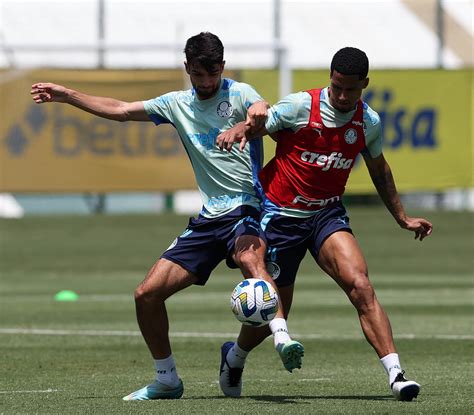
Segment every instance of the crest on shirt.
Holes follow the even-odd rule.
[[[357,132],[355,129],[351,128],[347,130],[346,131],[344,134],[344,138],[347,144],[354,144],[357,140]]]
[[[219,103],[217,107],[217,113],[220,117],[225,118],[227,118],[231,116],[233,112],[233,108],[229,101],[223,101]]]

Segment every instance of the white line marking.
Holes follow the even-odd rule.
[[[64,336],[66,335],[77,336],[141,336],[140,331],[122,330],[76,330],[54,329],[37,329],[15,328],[0,328],[0,334],[15,334],[38,335],[51,335]],[[400,334],[395,336],[396,339],[413,340],[418,339],[427,340],[425,339],[444,340],[474,340],[474,335],[468,334],[441,334],[427,335],[405,334]],[[238,331],[231,333],[201,332],[171,332],[169,337],[196,338],[235,338]],[[356,340],[365,338],[361,335],[334,335],[310,334],[293,334],[292,337],[299,339],[344,340]]]
[[[0,334],[16,334],[39,335],[53,335],[62,336],[66,335],[89,336],[139,336],[142,334],[138,331],[119,331],[97,330],[75,330],[53,329],[33,329],[11,328],[0,328]]]
[[[49,389],[45,390],[27,390],[9,391],[0,391],[0,394],[22,393],[48,393],[57,392],[60,390],[56,389]]]
[[[304,379],[297,379],[297,382],[315,382],[328,381],[332,380],[329,378],[316,378],[312,379],[310,378],[306,379],[302,378]]]

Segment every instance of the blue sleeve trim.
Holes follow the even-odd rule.
[[[222,88],[222,90],[229,90],[233,83],[235,83],[236,82],[231,79],[227,78],[224,78]]]
[[[256,190],[258,195],[261,195],[262,191],[258,176],[263,164],[263,139],[261,137],[250,140],[250,158],[252,170],[252,175],[254,187]]]
[[[171,124],[171,122],[165,118],[160,116],[156,114],[148,114],[149,118],[156,124],[154,125],[167,124]]]
[[[244,104],[246,109],[248,110],[253,103],[247,100]]]

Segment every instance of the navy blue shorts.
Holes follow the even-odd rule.
[[[175,239],[169,248],[162,254],[161,258],[165,258],[181,266],[199,278],[195,285],[205,285],[211,273],[224,258],[230,268],[237,268],[232,256],[236,239],[242,235],[250,235],[258,237],[265,241],[265,236],[259,224],[260,211],[251,206],[242,205],[226,215],[216,218],[207,218],[201,215],[196,218],[192,217],[185,231]]]
[[[352,232],[346,210],[340,202],[332,206],[322,209],[309,218],[300,218],[284,216],[276,213],[263,212],[261,220],[267,243],[267,249],[266,262],[268,271],[279,287],[287,286],[293,284],[300,264],[308,250],[316,260],[320,249],[325,240],[332,234],[338,231]]]

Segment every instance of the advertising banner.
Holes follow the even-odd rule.
[[[50,81],[94,95],[113,97],[125,101],[146,100],[173,90],[183,89],[187,76],[180,70],[107,71],[39,70],[35,71],[0,71],[0,108],[2,113],[0,127],[0,192],[101,192],[124,191],[170,191],[196,188],[194,177],[187,155],[174,128],[169,125],[156,126],[151,122],[134,122],[122,123],[102,119],[68,105],[53,103],[36,105],[28,94],[32,83]],[[369,85],[362,98],[381,116],[384,139],[384,155],[392,168],[399,191],[436,191],[456,187],[474,187],[473,158],[474,149],[473,130],[473,82],[472,71],[405,70],[401,71],[371,71]],[[275,71],[244,71],[225,75],[250,83],[270,103],[276,103],[278,79]],[[293,71],[294,92],[327,85],[329,81],[329,71]],[[359,158],[350,176],[347,192],[372,193],[374,189],[363,160]],[[265,160],[269,160],[275,151],[271,139],[266,139]]]
[[[0,103],[2,115],[0,130],[0,192],[94,192],[149,190],[168,191],[195,188],[195,181],[188,157],[174,128],[169,125],[155,126],[154,122],[133,122],[121,123],[100,118],[71,106],[57,103],[35,104],[29,94],[31,84],[37,82],[53,82],[93,95],[113,97],[125,101],[137,101],[149,99],[173,90],[183,90],[184,78],[182,71],[61,71],[52,70],[27,73],[3,73],[0,85]]]

